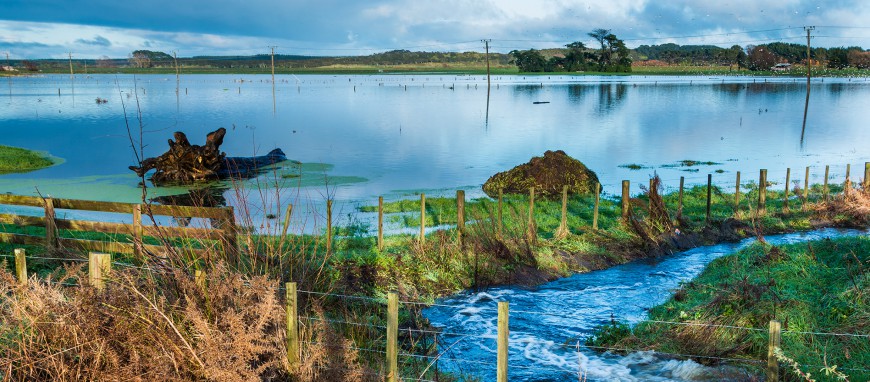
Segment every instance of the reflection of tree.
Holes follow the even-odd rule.
[[[601,84],[599,87],[599,112],[605,112],[612,111],[621,104],[627,93],[628,86],[625,84]]]
[[[534,85],[530,84],[524,84],[520,85],[513,86],[514,94],[524,94],[529,96],[533,96],[538,94],[541,90],[541,86],[537,84]]]
[[[570,85],[567,87],[568,93],[568,97],[569,101],[574,102],[580,102],[584,96],[591,88],[590,86],[586,85]]]

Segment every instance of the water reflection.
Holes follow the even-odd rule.
[[[608,113],[617,111],[617,108],[621,105],[627,94],[628,86],[622,83],[618,83],[616,84],[603,84],[599,85],[599,113]]]

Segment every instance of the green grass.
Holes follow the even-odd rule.
[[[20,148],[0,145],[0,173],[25,172],[32,171],[52,166],[55,162],[45,155],[32,151]]]
[[[703,327],[642,323],[629,332],[621,326],[607,327],[594,342],[599,345],[629,345],[634,347],[682,354],[760,360],[766,359],[768,321],[775,319],[783,323],[782,348],[784,354],[802,365],[815,365],[801,368],[822,382],[835,379],[820,371],[820,365],[836,366],[853,380],[868,380],[870,373],[850,369],[865,369],[870,363],[870,343],[867,338],[793,333],[798,332],[856,333],[867,334],[870,320],[870,237],[853,237],[774,247],[764,244],[756,244],[737,253],[716,259],[694,280],[683,285],[669,301],[650,310],[650,320],[692,322],[755,328],[761,331],[722,328],[708,330]]]

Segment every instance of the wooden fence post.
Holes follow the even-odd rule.
[[[765,213],[766,199],[767,175],[767,169],[761,169],[759,179],[759,186],[758,209],[759,213]]]
[[[528,215],[528,232],[527,232],[530,242],[536,242],[537,232],[536,223],[534,213],[535,196],[535,192],[534,187],[530,187],[530,193]]]
[[[460,247],[463,242],[463,235],[465,224],[465,190],[456,190],[457,216],[457,236],[459,241]]]
[[[282,236],[286,236],[289,229],[289,227],[291,220],[293,208],[293,204],[288,204],[287,208],[286,208],[284,220],[282,230]]]
[[[143,259],[143,238],[142,215],[142,204],[137,204],[132,207],[133,223],[133,235],[134,241],[133,246],[134,256],[139,259]]]
[[[598,230],[598,219],[599,213],[600,195],[601,187],[600,183],[596,183],[595,188],[595,196],[593,216],[593,230]]]
[[[104,289],[105,281],[108,277],[111,271],[111,255],[106,253],[90,252],[89,255],[89,280],[92,285],[99,290]]]
[[[426,214],[426,210],[425,193],[420,193],[420,207],[421,209],[420,224],[419,243],[422,245],[425,241],[425,234]]]
[[[823,198],[826,202],[828,200],[829,192],[828,188],[829,170],[830,166],[826,164],[825,170],[825,174],[823,184]]]
[[[805,172],[804,186],[803,193],[803,205],[805,206],[808,201],[809,191],[809,186],[810,168],[811,167],[807,166]]]
[[[630,201],[629,197],[630,181],[626,180],[622,180],[622,200],[621,198],[622,205],[622,217],[627,218],[629,214],[629,205]]]
[[[497,222],[498,234],[501,235],[503,231],[503,189],[499,188],[498,195],[497,218]]]
[[[790,168],[787,168],[786,180],[785,182],[784,193],[783,208],[783,212],[788,212],[789,210],[788,201],[789,203],[789,194],[790,172]]]
[[[55,217],[56,217],[52,198],[45,198],[45,218],[46,240],[46,248],[48,252],[54,252],[57,248],[57,230]]]
[[[386,361],[388,369],[387,380],[389,382],[396,382],[400,379],[398,378],[397,345],[398,321],[398,297],[396,293],[390,292],[388,296],[387,338]]]
[[[291,371],[298,367],[299,357],[298,327],[297,292],[297,286],[295,282],[285,282],[286,300],[286,336],[287,358]]]
[[[740,201],[740,178],[741,174],[739,170],[736,173],[735,195],[735,199],[734,206],[735,213],[739,211]]]
[[[684,191],[684,180],[685,180],[684,176],[681,176],[680,179],[679,186],[678,201],[678,205],[677,218],[678,220],[682,218],[683,205]]]
[[[559,237],[563,237],[568,234],[567,223],[567,211],[568,189],[568,185],[564,185],[562,191],[562,201],[561,218],[559,228],[557,229],[556,236]]]
[[[225,252],[229,255],[235,257],[238,251],[237,244],[237,235],[236,231],[234,210],[232,206],[224,208],[225,216],[222,220],[221,225],[222,225],[221,229],[223,230],[222,242]]]
[[[383,221],[384,213],[383,196],[379,196],[378,201],[378,230],[377,245],[379,251],[383,251],[384,247],[384,230]]]
[[[328,199],[326,202],[327,225],[326,236],[326,250],[327,254],[331,253],[332,249],[333,234],[332,217],[332,205],[333,201]]]
[[[708,222],[709,223],[711,215],[711,204],[712,174],[708,174],[707,184],[706,213],[706,222]]]
[[[846,167],[846,171],[844,184],[850,180],[850,164],[847,164]]]
[[[508,361],[509,339],[509,302],[498,302],[497,335],[497,382],[508,382]]]
[[[779,381],[779,367],[778,362],[774,354],[774,349],[780,347],[781,337],[781,323],[777,320],[771,320],[769,324],[769,339],[768,354],[766,376],[767,376],[766,381]]]
[[[27,278],[26,257],[25,250],[21,248],[14,249],[15,264],[16,274],[20,284],[25,286],[27,283]]]
[[[870,178],[870,166],[870,162],[865,162],[864,177],[862,185],[863,190],[868,191],[870,191]]]

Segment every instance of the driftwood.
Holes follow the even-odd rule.
[[[252,157],[233,157],[229,158],[219,150],[226,133],[226,128],[220,128],[207,135],[205,146],[191,145],[184,133],[175,131],[173,139],[168,140],[169,150],[158,157],[144,159],[139,166],[128,167],[141,177],[151,170],[156,170],[150,179],[154,184],[181,183],[215,180],[232,177],[250,177],[256,175],[260,167],[271,165],[286,160],[286,156],[280,149],[276,149],[264,156]]]

